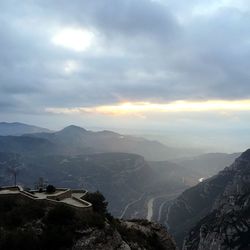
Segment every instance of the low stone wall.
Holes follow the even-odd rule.
[[[1,187],[0,190],[5,190],[16,191],[20,191],[20,188],[17,186],[9,186],[11,187],[7,186],[5,187]]]
[[[62,200],[66,198],[70,198],[72,194],[72,191],[69,189],[64,189],[65,191],[63,193],[59,194],[47,195],[47,199],[50,199],[58,201]]]
[[[20,193],[23,195],[28,197],[32,199],[39,199],[37,197],[30,193],[26,191],[21,191]]]
[[[93,211],[92,208],[92,204],[80,198],[81,199],[72,196],[72,193],[83,193],[82,198],[87,192],[88,191],[79,190],[61,189],[56,189],[60,191],[65,191],[59,194],[49,195],[46,197],[48,198],[40,199],[31,193],[24,191],[18,187],[6,187],[4,188],[0,188],[0,190],[10,190],[10,193],[2,193],[0,196],[0,200],[2,198],[1,197],[8,198],[16,199],[30,204],[35,202],[37,203],[38,202],[43,205],[51,208],[59,204],[63,204],[67,206],[72,207],[75,211],[80,212],[86,211],[90,212]],[[85,206],[86,207],[79,207],[60,201],[66,198],[70,198],[75,200],[79,202]]]
[[[88,192],[86,190],[80,189],[74,189],[73,188],[72,193],[83,193],[84,195]]]
[[[52,208],[60,204],[63,204],[72,208],[75,212],[80,214],[83,213],[88,212],[92,212],[92,206],[86,207],[77,207],[73,205],[67,204],[59,201],[47,199],[39,199],[30,197],[22,193],[10,193],[8,194],[1,194],[0,197],[0,201],[1,203],[1,198],[6,199],[12,199],[17,200],[22,203],[23,202],[26,204],[35,204],[39,203],[40,205],[51,209]]]
[[[73,197],[71,198],[81,203],[87,207],[92,207],[92,204],[87,201],[81,199],[75,198],[77,197]]]

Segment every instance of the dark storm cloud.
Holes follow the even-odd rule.
[[[135,100],[165,101],[183,99],[241,99],[250,97],[250,63],[248,59],[250,55],[250,35],[249,22],[250,16],[248,6],[245,1],[239,1],[241,8],[228,4],[223,5],[222,1],[155,1],[145,0],[65,1],[50,1],[46,0],[34,1],[22,1],[6,0],[0,2],[1,13],[0,18],[0,88],[1,110],[18,110],[23,109],[27,111],[41,110],[47,107],[64,107],[87,106],[112,103],[124,100]],[[56,31],[65,27],[72,27],[89,29],[94,32],[97,45],[91,50],[83,52],[76,52],[52,45],[51,39]],[[65,68],[69,67],[72,61],[78,66],[69,73],[65,72]],[[207,13],[206,9],[210,2],[216,6]],[[197,5],[203,12],[197,14]]]

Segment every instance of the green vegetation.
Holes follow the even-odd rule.
[[[11,198],[1,198],[0,207],[0,226],[6,228],[11,229],[22,226],[27,223],[31,222],[34,220],[39,219],[43,217],[45,213],[45,209],[37,203],[31,203],[27,205],[23,202],[23,201]]]
[[[88,211],[82,212],[62,203],[54,207],[43,205],[40,202],[23,200],[16,197],[7,198],[1,197],[0,204],[0,249],[7,250],[67,250],[72,248],[73,244],[85,234],[91,227],[91,231],[101,230],[102,239],[96,238],[102,242],[106,236],[111,238],[115,231],[117,230],[125,242],[130,242],[136,246],[141,246],[149,250],[159,250],[164,249],[158,235],[154,232],[145,234],[139,227],[150,227],[150,223],[143,220],[133,221],[140,226],[136,228],[127,227],[125,223],[113,218],[107,211],[107,202],[100,192],[87,194],[87,199],[93,203],[93,211]],[[139,248],[131,247],[135,250]]]

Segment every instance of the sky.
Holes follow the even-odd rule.
[[[209,151],[231,152],[244,150],[250,147],[250,21],[250,2],[246,0],[82,0],[70,1],[66,0],[0,0],[0,121],[16,121],[43,126],[53,129],[59,129],[70,124],[76,124],[92,130],[108,129],[123,133],[140,135],[159,140],[169,145],[195,147],[201,147]]]

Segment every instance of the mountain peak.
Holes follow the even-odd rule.
[[[115,132],[107,130],[102,130],[104,131],[99,131],[98,133],[103,135],[116,136],[121,136],[121,135]]]
[[[69,132],[70,131],[79,132],[84,133],[82,132],[87,132],[87,130],[81,127],[74,125],[70,125],[66,127],[61,130],[60,132]]]

